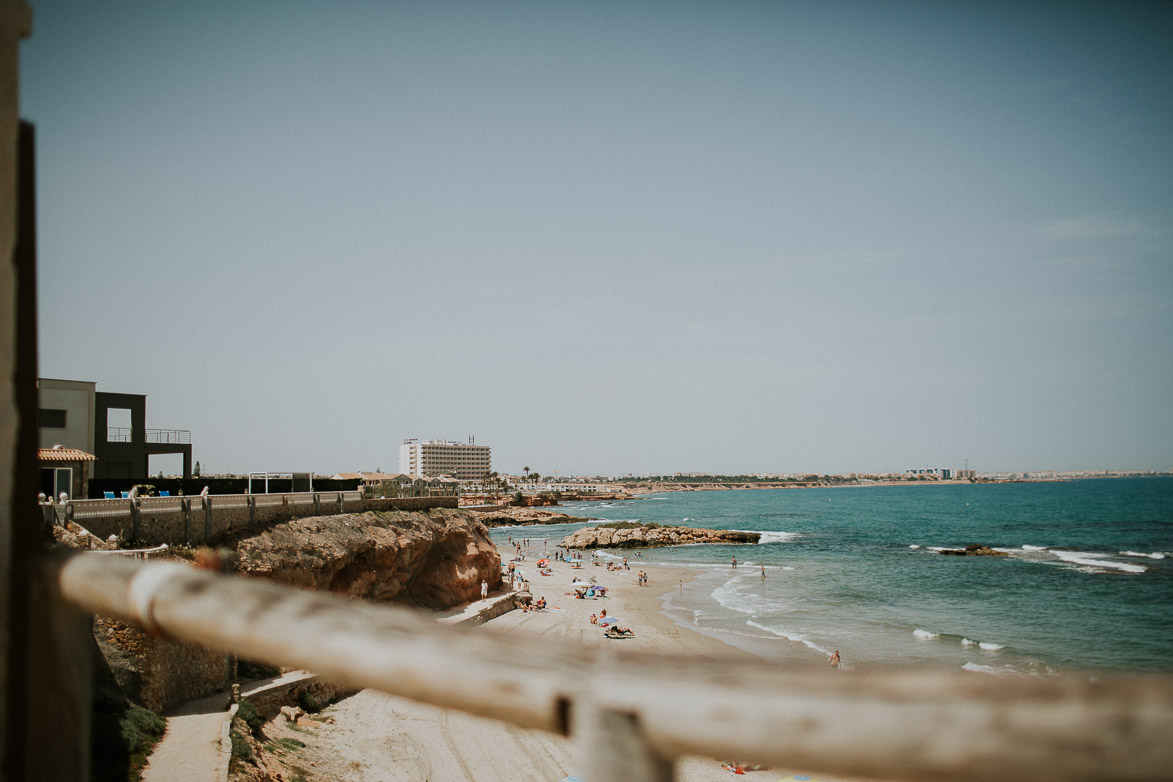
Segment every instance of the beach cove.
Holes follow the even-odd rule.
[[[579,747],[571,739],[413,702],[367,689],[330,707],[325,713],[333,723],[304,721],[295,730],[278,719],[265,728],[272,739],[293,738],[308,746],[288,756],[290,767],[301,766],[312,778],[355,782],[484,781],[555,782],[584,771]],[[616,656],[645,653],[692,656],[720,666],[723,661],[756,659],[752,654],[676,621],[663,612],[665,598],[696,588],[696,569],[667,567],[641,568],[636,560],[629,559],[630,570],[608,571],[604,564],[572,568],[570,563],[551,559],[549,576],[537,575],[536,563],[544,549],[540,538],[534,537],[521,567],[526,573],[534,599],[545,597],[550,608],[544,611],[511,611],[484,624],[478,631],[506,635],[526,644],[558,644],[611,648]],[[722,767],[722,762],[736,759],[683,758],[676,765],[676,779],[686,782],[714,782],[734,776]],[[852,675],[830,669],[827,660],[799,644],[779,663],[818,676]],[[605,610],[636,634],[631,638],[609,639],[588,618]],[[606,599],[574,599],[572,581],[593,577],[608,588]],[[752,778],[775,780],[804,770],[775,768],[747,773]],[[503,562],[508,563],[515,551],[507,539],[499,548]],[[649,576],[648,586],[639,586],[637,575],[642,568]],[[848,778],[819,775],[819,779],[854,782]],[[549,540],[545,549],[552,555],[556,540]],[[519,534],[539,532],[531,527]]]

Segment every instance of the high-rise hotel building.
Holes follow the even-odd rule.
[[[474,481],[482,479],[491,469],[491,450],[489,446],[475,444],[475,438],[470,437],[468,443],[440,440],[419,440],[414,438],[405,440],[399,449],[399,471],[409,475],[434,476],[446,475],[461,481]]]

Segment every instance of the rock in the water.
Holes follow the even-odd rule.
[[[560,546],[579,549],[592,548],[633,548],[670,546],[702,543],[723,544],[737,543],[754,544],[760,540],[760,533],[728,530],[717,530],[651,525],[637,525],[620,527],[597,526],[580,529],[563,539]]]
[[[983,544],[978,544],[970,544],[963,549],[943,549],[939,552],[944,555],[963,556],[1008,556],[1007,552],[996,551]]]

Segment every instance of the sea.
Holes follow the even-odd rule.
[[[779,659],[800,649],[828,657],[838,649],[846,669],[897,666],[941,667],[997,676],[1047,675],[1071,671],[1170,672],[1173,668],[1173,478],[1146,477],[1045,482],[883,486],[662,493],[623,501],[570,503],[560,510],[599,521],[622,521],[761,532],[757,545],[710,545],[599,551],[601,557],[623,559],[648,572],[652,587],[665,587],[663,610],[676,621],[768,659]],[[503,544],[510,535],[554,544],[582,524],[494,528],[493,539]],[[686,567],[697,572],[686,588],[657,582],[656,567]],[[945,557],[940,550],[984,543],[1007,557]]]

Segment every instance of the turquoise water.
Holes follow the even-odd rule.
[[[838,648],[847,667],[914,664],[953,667],[993,674],[1044,673],[1078,669],[1173,670],[1173,478],[1137,478],[1070,482],[669,493],[624,502],[573,504],[565,512],[589,517],[764,532],[762,543],[751,546],[693,546],[625,552],[633,566],[648,569],[654,586],[656,564],[695,567],[699,575],[685,591],[672,590],[665,607],[676,618],[767,657],[799,644],[826,656]],[[578,525],[496,529],[494,539],[512,535],[557,540]],[[948,557],[937,551],[980,542],[1010,554],[1006,557]]]

